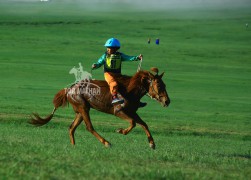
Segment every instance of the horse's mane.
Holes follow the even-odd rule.
[[[131,76],[123,75],[119,75],[115,74],[113,75],[115,80],[117,81],[119,85],[119,89],[120,91],[124,91],[125,93],[129,93],[133,91],[141,91],[142,89],[142,77],[144,77],[148,75],[148,71],[142,71],[144,70],[137,72],[135,75]]]

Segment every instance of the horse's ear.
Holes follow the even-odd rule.
[[[154,72],[158,75],[159,70],[157,69],[159,68],[154,67],[153,66],[150,70]]]
[[[158,76],[160,77],[161,78],[162,78],[165,72],[164,72]]]
[[[150,80],[155,79],[153,78],[157,75],[154,75],[150,72],[148,72],[148,79]]]

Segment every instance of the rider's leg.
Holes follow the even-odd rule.
[[[120,104],[124,102],[124,100],[123,99],[119,99],[117,95],[118,91],[118,86],[117,82],[116,82],[111,74],[107,72],[104,73],[105,79],[107,82],[110,88],[110,92],[112,96],[112,104],[116,104],[118,103]]]

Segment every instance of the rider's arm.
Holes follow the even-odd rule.
[[[141,58],[140,54],[139,56],[129,56],[122,53],[121,52],[121,57],[122,61],[137,61],[141,59]]]
[[[106,56],[106,54],[103,54],[98,60],[98,62],[93,64],[92,67],[94,69],[96,69],[100,67],[104,64]]]

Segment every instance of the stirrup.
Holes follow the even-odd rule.
[[[115,104],[123,104],[124,103],[124,99],[122,99],[116,98],[112,100],[112,104],[114,105]]]

